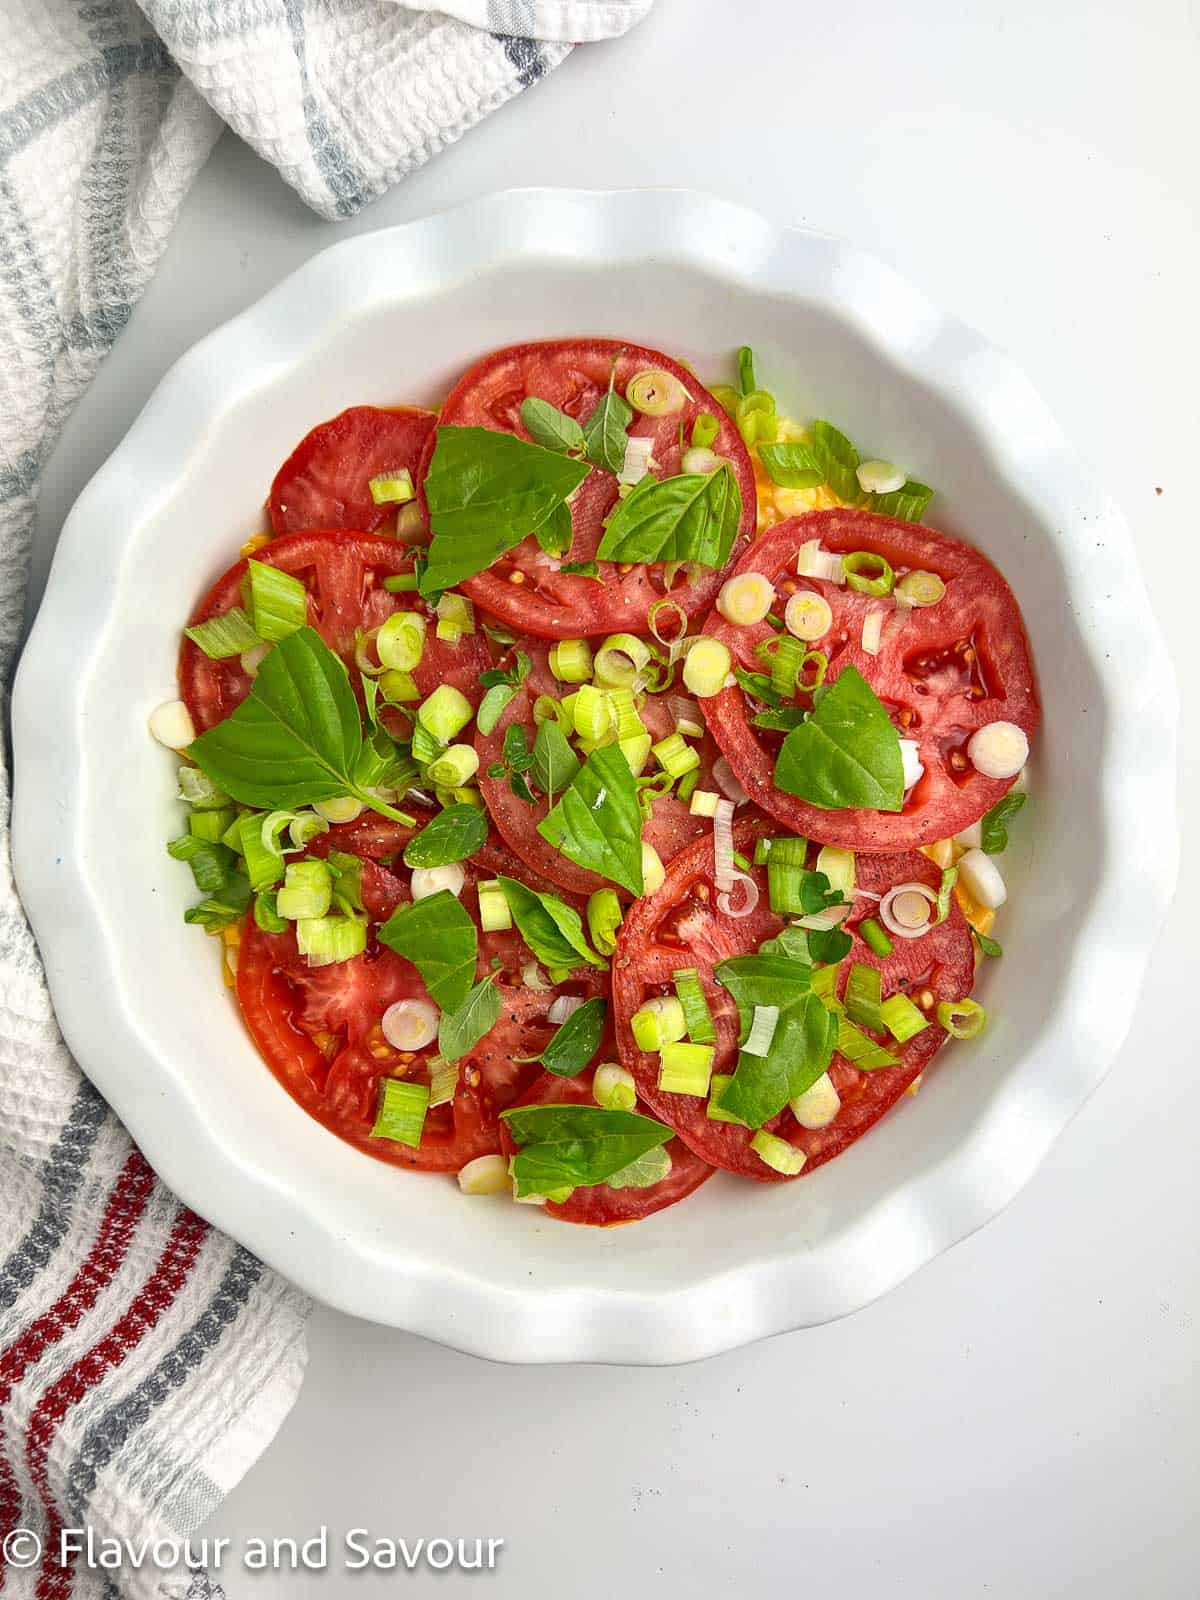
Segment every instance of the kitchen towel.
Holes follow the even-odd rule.
[[[445,0],[442,11],[404,0],[142,0],[0,0],[0,755],[0,1591],[4,1596],[93,1597],[220,1594],[202,1571],[168,1577],[151,1565],[106,1575],[81,1560],[59,1563],[64,1528],[135,1541],[184,1536],[208,1516],[275,1434],[296,1396],[304,1369],[306,1301],[252,1256],[183,1207],[158,1182],[120,1124],[71,1059],[56,1026],[34,942],[16,894],[9,847],[8,696],[21,633],[39,474],[69,412],[125,324],[156,265],[187,192],[226,121],[274,165],[316,211],[331,219],[351,214],[565,58],[574,42],[614,35],[640,20],[652,0]]]

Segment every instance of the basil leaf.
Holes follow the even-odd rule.
[[[552,802],[555,795],[562,793],[579,773],[581,763],[556,722],[542,722],[535,738],[530,776],[534,785]]]
[[[578,421],[542,399],[533,396],[523,399],[520,408],[521,420],[534,442],[546,448],[562,452],[584,450],[584,433]]]
[[[502,999],[490,973],[470,988],[458,1009],[453,1012],[443,1011],[439,1026],[438,1053],[448,1062],[458,1061],[492,1030],[501,1015]]]
[[[575,575],[587,578],[600,579],[599,568],[597,561],[566,562],[559,567],[560,575]]]
[[[445,889],[400,907],[378,931],[379,940],[416,966],[431,997],[444,1013],[453,1013],[463,1004],[474,980],[478,951],[478,941],[475,923],[453,894]]]
[[[800,706],[784,706],[776,708],[770,708],[754,716],[751,720],[752,726],[768,730],[788,732],[802,725],[808,714]]]
[[[909,479],[899,490],[865,496],[866,508],[878,513],[919,524],[934,493],[933,489],[913,479]]]
[[[573,537],[573,526],[570,508],[565,502],[560,502],[549,516],[534,529],[535,536],[541,549],[548,554],[556,557],[569,553]]]
[[[669,1152],[663,1147],[656,1147],[607,1178],[608,1187],[615,1189],[652,1187],[664,1181],[670,1175],[672,1164]]]
[[[596,466],[618,474],[624,466],[628,428],[633,419],[633,411],[625,399],[616,393],[611,377],[608,389],[583,426],[584,447],[587,458]]]
[[[759,948],[759,955],[783,955],[808,963],[819,963],[825,966],[838,965],[851,950],[853,943],[852,937],[841,929],[824,930],[807,930],[789,924],[774,938],[763,943]]]
[[[823,809],[860,808],[899,812],[903,806],[904,786],[899,737],[880,701],[855,667],[848,665],[817,701],[808,720],[788,733],[776,759],[774,778],[777,787]]]
[[[641,833],[642,820],[634,776],[619,746],[608,746],[591,753],[559,801],[537,827],[539,834],[576,864],[613,881],[638,896],[643,892]]]
[[[781,694],[773,688],[770,677],[764,674],[747,672],[740,668],[734,667],[735,677],[745,693],[761,701],[769,707],[779,707],[781,703]]]
[[[623,1170],[651,1150],[666,1144],[674,1136],[671,1129],[638,1113],[585,1106],[547,1105],[515,1107],[501,1114],[518,1149],[511,1166],[518,1196],[551,1193],[560,1188],[598,1185]]]
[[[982,934],[972,926],[971,932],[981,952],[984,956],[996,958],[1002,956],[1002,947],[998,942]]]
[[[421,582],[421,595],[450,587],[482,571],[544,522],[580,485],[589,472],[588,465],[506,433],[483,428],[444,426],[437,429],[437,441],[424,486],[433,536]]]
[[[532,753],[529,749],[526,730],[523,724],[515,723],[506,728],[502,747],[503,757],[507,766],[517,772],[527,771],[532,764],[533,758]]]
[[[487,690],[480,704],[476,717],[476,723],[479,731],[485,735],[490,735],[497,725],[502,714],[518,692],[517,686],[509,683],[495,684]]]
[[[848,438],[829,422],[818,420],[811,425],[809,445],[810,452],[823,474],[824,480],[839,498],[851,504],[857,504],[863,495],[856,471],[861,459],[858,450]]]
[[[781,486],[795,489],[817,487],[825,481],[824,470],[811,449],[801,441],[788,443],[758,444],[758,454],[773,482]]]
[[[986,854],[1001,854],[1008,846],[1008,823],[1023,809],[1028,797],[1024,792],[1010,792],[986,813],[981,822],[981,846]]]
[[[647,476],[613,509],[597,551],[598,558],[627,562],[663,562],[671,560],[690,560],[709,567],[721,568],[729,558],[742,514],[742,495],[732,468],[725,465],[711,473],[690,473],[660,480]]]
[[[488,820],[484,810],[466,803],[449,806],[437,816],[408,843],[403,853],[404,864],[411,868],[434,868],[467,859],[485,843],[488,832]]]
[[[584,963],[603,968],[608,964],[589,948],[579,914],[555,895],[540,893],[511,878],[502,876],[499,880],[519,932],[537,960],[550,968],[575,969]]]
[[[555,1076],[574,1077],[592,1062],[600,1047],[605,1027],[607,1006],[603,999],[595,998],[584,1002],[558,1029],[540,1058],[544,1068]]]
[[[412,820],[364,791],[371,781],[359,775],[386,765],[372,744],[370,757],[364,759],[361,718],[345,665],[312,628],[302,628],[277,643],[262,661],[249,695],[230,716],[191,742],[187,753],[222,790],[240,803],[267,810],[292,809],[349,794],[395,820]]]
[[[240,873],[231,873],[220,889],[198,904],[184,912],[185,924],[202,926],[207,932],[214,932],[242,918],[250,907],[251,891],[248,879]]]
[[[837,1018],[810,989],[811,967],[793,957],[761,954],[724,961],[715,968],[716,979],[730,991],[738,1008],[742,1041],[749,1035],[756,1006],[776,1005],[780,1011],[767,1056],[762,1057],[740,1052],[737,1067],[720,1100],[721,1107],[751,1128],[758,1128],[780,1112],[790,1099],[804,1092],[829,1068],[837,1035]]]

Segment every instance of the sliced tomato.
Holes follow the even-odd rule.
[[[357,405],[318,425],[304,437],[277,473],[266,504],[275,534],[331,528],[370,533],[381,526],[396,510],[393,504],[376,505],[370,492],[370,479],[408,469],[416,483],[423,451],[436,422],[436,413],[413,407],[382,408]]]
[[[475,742],[480,759],[479,785],[492,820],[514,854],[530,869],[555,885],[583,896],[610,885],[608,880],[581,868],[541,837],[536,829],[551,808],[548,798],[538,793],[534,805],[514,793],[507,777],[489,777],[488,768],[502,761],[505,730],[516,723],[525,727],[528,748],[532,749],[537,730],[532,706],[541,694],[561,699],[576,686],[555,679],[548,665],[549,646],[537,638],[525,638],[512,648],[500,664],[511,667],[518,651],[526,653],[532,667],[517,696],[509,703],[491,735],[476,731]],[[690,815],[689,806],[671,795],[655,797],[641,837],[655,848],[664,863],[694,839],[712,830],[710,821]],[[676,731],[666,694],[647,695],[640,715],[655,743]],[[714,740],[707,737],[694,743],[701,757],[700,786],[712,787],[712,764],[720,755]],[[661,769],[651,756],[643,772],[650,777]]]
[[[981,818],[1008,791],[1014,780],[990,780],[972,767],[965,750],[974,731],[995,720],[1015,723],[1032,739],[1041,716],[1029,644],[1017,602],[999,571],[976,549],[944,534],[863,511],[832,510],[790,519],[772,528],[745,554],[737,570],[761,572],[777,586],[777,611],[802,587],[824,595],[834,616],[830,632],[811,646],[829,655],[828,683],[852,663],[886,706],[902,738],[917,740],[924,773],[897,814],[864,809],[824,810],[775,788],[774,764],[783,736],[753,727],[754,706],[740,686],[727,688],[704,703],[709,726],[749,796],[793,833],[845,848],[878,851],[908,850],[956,834]],[[946,583],[946,594],[936,605],[904,610],[829,582],[795,576],[799,547],[812,539],[839,556],[862,550],[883,556],[895,569],[932,571]],[[758,673],[764,670],[755,648],[774,635],[766,622],[744,628],[730,624],[714,608],[704,630],[726,643],[739,667]],[[885,612],[879,651],[873,655],[861,648],[865,617],[881,608]]]
[[[750,1149],[751,1131],[709,1118],[704,1098],[659,1092],[657,1058],[637,1049],[629,1019],[650,996],[673,992],[672,974],[681,967],[698,969],[718,1034],[713,1071],[729,1074],[736,1068],[739,1016],[730,994],[716,981],[713,968],[724,959],[752,953],[780,930],[783,920],[769,911],[765,868],[752,871],[761,894],[754,912],[742,918],[730,917],[718,910],[712,848],[701,842],[676,857],[659,892],[636,902],[623,927],[613,961],[613,1001],[619,1056],[637,1080],[639,1097],[705,1161],[764,1182],[782,1179]],[[841,1109],[827,1128],[806,1131],[787,1108],[768,1123],[767,1129],[801,1149],[806,1155],[805,1174],[840,1153],[877,1121],[927,1067],[947,1036],[935,1021],[901,1048],[889,1045],[899,1064],[864,1073],[836,1054],[829,1073],[841,1099]],[[885,999],[895,992],[931,997],[934,1003],[964,999],[972,987],[974,968],[972,940],[962,913],[954,903],[947,921],[917,940],[895,940],[893,953],[881,961],[857,934],[858,924],[875,910],[875,900],[858,896],[844,925],[854,944],[839,974],[843,986],[851,964],[859,962],[880,968]],[[919,881],[937,888],[941,873],[923,853],[910,853],[856,857],[857,888],[877,896],[900,882]],[[771,828],[750,820],[734,825],[735,848],[751,858],[756,839]]]
[[[680,472],[680,428],[686,445],[694,420],[704,412],[717,419],[719,430],[712,449],[733,464],[743,499],[742,517],[730,560],[736,560],[755,528],[756,498],[753,468],[735,424],[689,371],[660,352],[617,340],[595,339],[545,342],[515,346],[494,353],[470,369],[447,398],[439,419],[443,425],[480,426],[529,438],[520,417],[520,405],[527,396],[544,400],[584,423],[613,380],[620,395],[634,376],[651,369],[672,373],[690,397],[680,411],[657,419],[635,412],[629,435],[654,438],[653,459],[660,477]],[[604,521],[618,497],[616,475],[596,467],[581,487],[571,505],[574,536],[570,552],[560,560],[546,555],[532,536],[461,587],[479,604],[516,631],[550,638],[646,629],[649,609],[664,596],[663,563],[631,565],[601,562],[599,581],[560,572],[562,561],[592,561],[602,539]],[[674,582],[669,595],[690,617],[702,613],[714,598],[722,580],[721,573],[703,569],[694,581]],[[422,477],[432,456],[436,435],[428,440]]]
[[[427,610],[415,593],[392,594],[383,588],[384,577],[413,572],[412,557],[391,537],[322,531],[291,535],[271,541],[254,558],[303,580],[309,592],[308,622],[351,667],[358,635],[377,627],[397,610]],[[178,665],[181,690],[197,729],[203,732],[231,714],[249,692],[252,680],[237,657],[213,661],[185,636]],[[433,625],[427,628],[424,653],[412,676],[423,697],[442,683],[452,684],[477,706],[481,695],[479,673],[491,664],[486,639],[480,632],[451,643],[438,639]],[[247,568],[244,558],[233,565],[211,588],[189,621],[194,626],[241,604],[241,585]]]
[[[546,1214],[562,1221],[595,1226],[609,1226],[641,1219],[687,1198],[713,1174],[713,1167],[694,1153],[680,1138],[673,1138],[665,1147],[671,1159],[671,1170],[663,1181],[645,1188],[612,1188],[608,1183],[577,1188],[564,1203],[545,1203]],[[523,1105],[574,1104],[595,1105],[592,1089],[593,1071],[589,1070],[570,1080],[544,1072],[517,1102]],[[516,1150],[506,1124],[501,1122],[502,1152],[510,1157]]]

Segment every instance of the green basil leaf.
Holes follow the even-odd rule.
[[[486,813],[478,807],[466,803],[453,805],[445,809],[408,843],[403,853],[404,864],[411,868],[434,868],[467,859],[485,843],[488,832],[488,819]]]
[[[424,486],[433,536],[421,582],[421,593],[427,597],[432,590],[444,590],[480,572],[538,528],[578,488],[590,470],[587,464],[506,433],[483,428],[445,426],[437,429],[437,441]]]
[[[248,878],[239,873],[231,873],[218,891],[184,913],[184,922],[190,925],[199,925],[209,932],[214,932],[242,918],[250,907],[251,891]]]
[[[823,809],[862,808],[899,812],[903,806],[904,786],[899,737],[880,701],[855,667],[847,665],[818,700],[808,720],[788,733],[776,759],[774,778],[777,787]]]
[[[633,1188],[639,1189],[652,1187],[664,1181],[670,1175],[672,1164],[670,1155],[665,1147],[656,1147],[637,1158],[626,1167],[613,1174],[606,1180],[609,1187],[614,1189]]]
[[[985,956],[995,958],[1002,956],[1002,947],[998,942],[982,934],[972,926],[971,932],[981,952]]]
[[[564,1077],[575,1077],[592,1062],[600,1048],[605,1026],[607,1008],[604,999],[594,998],[585,1002],[559,1027],[541,1057],[542,1066],[552,1074]]]
[[[863,495],[856,471],[861,459],[858,450],[848,438],[829,422],[818,420],[813,423],[810,430],[809,449],[823,474],[824,480],[839,498],[855,505]]]
[[[476,723],[479,731],[485,735],[490,735],[497,725],[502,714],[518,692],[517,686],[509,683],[500,683],[488,688],[480,704],[476,717]]]
[[[641,815],[635,779],[620,746],[608,746],[591,753],[558,802],[538,826],[539,834],[576,864],[618,884],[637,896],[642,893]]]
[[[598,558],[626,562],[693,561],[712,568],[722,567],[729,557],[742,515],[742,495],[732,468],[725,465],[711,473],[691,473],[660,480],[647,476],[614,507],[597,551]]]
[[[802,725],[808,714],[800,706],[782,706],[775,708],[769,708],[751,718],[751,726],[768,730],[788,732]]]
[[[464,1003],[475,976],[478,951],[478,939],[475,923],[453,894],[442,889],[433,895],[401,906],[378,931],[379,940],[416,966],[431,997],[444,1013],[455,1013]]]
[[[598,580],[600,576],[598,563],[594,561],[582,561],[580,562],[564,562],[559,569],[561,575],[574,575]]]
[[[573,525],[570,507],[562,501],[548,517],[534,528],[535,536],[541,549],[549,555],[557,557],[569,553],[573,537]]]
[[[540,723],[535,739],[530,776],[533,783],[551,802],[569,786],[579,772],[581,764],[556,721]]]
[[[715,968],[715,976],[732,994],[739,1012],[741,1040],[748,1036],[756,1006],[778,1006],[779,1014],[771,1044],[765,1058],[740,1052],[736,1069],[721,1098],[721,1108],[756,1129],[779,1113],[791,1098],[804,1092],[829,1068],[837,1035],[837,1019],[811,991],[811,967],[789,956],[760,954],[724,961]]]
[[[532,766],[533,756],[528,747],[527,731],[522,723],[513,723],[506,729],[502,746],[503,757],[506,766],[516,772],[525,772]]]
[[[520,405],[521,420],[534,442],[546,448],[562,452],[584,450],[584,433],[578,421],[540,398],[527,396]]]
[[[490,973],[470,988],[458,1009],[452,1012],[444,1011],[439,1024],[438,1046],[439,1054],[448,1062],[457,1061],[472,1050],[494,1027],[501,1014],[502,999]]]
[[[747,672],[740,668],[734,667],[735,677],[745,693],[761,701],[769,707],[779,707],[781,703],[781,694],[773,688],[770,677],[764,674]]]
[[[825,473],[815,454],[806,444],[799,442],[759,444],[758,453],[772,481],[781,486],[795,489],[817,487],[825,481]]]
[[[588,460],[596,466],[618,474],[624,466],[627,440],[627,430],[633,418],[633,411],[625,399],[617,393],[610,377],[610,386],[583,426],[584,446]]]
[[[603,968],[608,964],[589,948],[579,914],[555,895],[540,893],[512,878],[500,876],[508,905],[521,936],[538,961],[550,968],[571,969],[587,964]]]
[[[672,1129],[634,1112],[607,1110],[597,1106],[546,1105],[516,1107],[501,1113],[518,1148],[512,1164],[517,1196],[551,1193],[562,1188],[589,1186],[605,1182],[651,1150],[666,1144],[673,1136]]]
[[[981,822],[981,837],[982,849],[988,854],[1002,853],[1008,846],[1008,824],[1025,806],[1028,797],[1024,792],[1014,791],[1006,795],[986,813]]]

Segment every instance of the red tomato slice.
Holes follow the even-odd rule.
[[[537,730],[533,717],[533,704],[541,694],[561,699],[578,686],[555,679],[548,665],[549,646],[535,638],[523,639],[507,653],[500,665],[511,668],[518,650],[529,655],[532,670],[489,736],[476,730],[475,743],[480,759],[479,786],[492,821],[510,848],[525,866],[558,887],[583,896],[612,885],[607,880],[580,867],[541,837],[536,828],[551,808],[546,797],[538,794],[533,806],[512,792],[508,777],[489,778],[488,767],[501,761],[506,728],[520,722],[525,728],[528,747],[532,749]],[[688,806],[671,795],[654,798],[642,835],[665,863],[687,844],[711,830],[711,821],[690,815]],[[676,731],[666,694],[647,695],[640,715],[655,743]],[[713,787],[712,764],[720,755],[714,741],[707,737],[695,744],[701,756],[700,787]],[[661,770],[652,756],[646,763],[643,775],[650,776]]]
[[[679,412],[657,419],[635,412],[629,435],[654,438],[653,458],[660,477],[680,472],[680,425],[687,441],[695,418],[705,412],[716,419],[720,429],[712,449],[732,463],[743,497],[742,517],[730,560],[736,560],[753,532],[757,513],[753,467],[735,424],[692,374],[660,352],[619,341],[598,339],[535,343],[502,349],[472,367],[448,396],[439,419],[442,425],[480,426],[529,438],[520,418],[520,404],[527,396],[545,400],[583,423],[607,390],[615,366],[615,387],[622,395],[632,377],[651,369],[672,373],[691,397]],[[663,596],[663,565],[600,563],[600,581],[560,573],[561,561],[545,555],[532,535],[485,571],[460,586],[480,605],[519,632],[552,638],[646,629],[649,609]],[[574,539],[566,561],[593,560],[603,535],[602,523],[617,499],[617,480],[611,472],[595,468],[576,495],[572,508]],[[710,605],[722,581],[720,572],[703,570],[695,582],[675,582],[670,597],[691,617]],[[435,435],[427,442],[422,479],[435,448]]]
[[[451,1104],[430,1109],[418,1149],[372,1136],[382,1080],[403,1066],[405,1080],[428,1084],[436,1044],[405,1056],[388,1045],[379,1027],[384,1011],[399,999],[429,997],[416,968],[371,937],[366,953],[350,961],[312,969],[298,952],[293,931],[268,935],[247,917],[238,952],[237,993],[245,1022],[265,1062],[294,1099],[322,1125],[359,1149],[389,1164],[453,1172],[476,1156],[499,1151],[498,1115],[541,1073],[536,1063],[521,1060],[541,1054],[556,1030],[546,1016],[558,993],[576,993],[586,998],[607,993],[608,974],[589,970],[556,989],[534,990],[521,983],[520,970],[534,957],[514,931],[480,935],[478,976],[496,970],[503,1008],[497,1025],[460,1064],[459,1088]],[[390,870],[367,858],[362,875],[363,900],[374,927],[410,897],[408,872],[399,863]],[[491,872],[470,862],[462,902],[476,916],[476,883]]]
[[[769,910],[765,868],[754,868],[753,876],[761,891],[758,906],[749,916],[733,919],[717,910],[713,850],[699,843],[675,859],[659,892],[636,902],[623,927],[613,961],[613,1000],[619,1052],[647,1105],[707,1162],[764,1182],[782,1179],[750,1149],[750,1130],[707,1118],[705,1099],[659,1092],[657,1057],[638,1051],[630,1026],[631,1015],[652,995],[673,992],[672,972],[680,968],[697,968],[718,1034],[713,1071],[732,1074],[737,1057],[738,1015],[731,996],[715,979],[712,968],[727,958],[752,953],[784,923]],[[840,1153],[865,1132],[919,1076],[948,1037],[935,1021],[903,1047],[890,1046],[898,1065],[863,1073],[836,1054],[829,1072],[843,1105],[831,1124],[820,1130],[802,1129],[788,1108],[766,1124],[769,1130],[806,1152],[805,1174]],[[974,974],[972,939],[962,913],[954,903],[947,921],[918,940],[894,940],[894,953],[881,962],[857,935],[858,924],[875,910],[875,900],[857,897],[844,928],[854,936],[853,947],[842,968],[843,983],[852,962],[880,967],[884,994],[931,992],[935,1002],[960,1000],[970,993]],[[880,894],[899,882],[919,881],[937,888],[941,873],[926,856],[916,853],[857,856],[857,889]],[[734,825],[735,848],[750,858],[757,838],[771,831],[770,825],[749,821]]]
[[[284,536],[263,547],[253,558],[302,579],[309,591],[309,623],[352,668],[357,634],[381,625],[396,610],[427,610],[415,593],[392,594],[381,587],[384,577],[412,571],[412,559],[394,539],[385,536],[348,534],[328,530]],[[249,693],[252,681],[237,657],[212,661],[186,636],[180,651],[179,674],[182,694],[199,732],[226,718]],[[471,634],[453,644],[437,639],[434,627],[429,625],[422,659],[412,675],[423,697],[443,682],[452,684],[477,706],[481,695],[479,673],[491,664],[483,633]],[[208,592],[189,621],[194,626],[241,603],[241,584],[247,568],[244,558],[233,565]]]
[[[793,833],[845,848],[878,852],[906,850],[954,835],[981,818],[1008,791],[1014,780],[990,780],[971,767],[965,748],[976,729],[1000,719],[1017,724],[1032,739],[1041,716],[1029,644],[1017,603],[1005,580],[985,557],[966,543],[931,530],[859,510],[816,512],[777,524],[748,551],[736,570],[761,572],[776,584],[780,614],[792,592],[803,588],[823,594],[834,614],[830,632],[811,646],[829,655],[828,683],[852,663],[887,707],[902,737],[917,740],[924,773],[897,814],[862,809],[824,810],[775,788],[773,766],[783,735],[753,728],[747,695],[737,685],[704,702],[709,726],[749,796]],[[944,579],[947,594],[936,605],[905,610],[825,581],[795,576],[798,548],[811,539],[839,555],[861,550],[883,555],[896,570],[927,570]],[[738,665],[749,671],[764,671],[755,647],[773,635],[767,622],[745,628],[730,624],[714,608],[704,630],[726,643]],[[873,656],[862,650],[863,622],[869,611],[885,608],[880,650]]]
[[[436,422],[436,413],[412,407],[384,408],[357,405],[318,425],[303,438],[276,475],[267,502],[271,524],[276,535],[323,528],[370,532],[380,527],[397,509],[393,504],[375,505],[369,487],[371,478],[407,469],[416,484],[423,450]]]
[[[608,1226],[639,1220],[687,1198],[713,1174],[713,1167],[694,1153],[680,1138],[674,1138],[665,1146],[671,1158],[671,1171],[663,1181],[646,1188],[613,1188],[606,1184],[577,1188],[566,1202],[545,1204],[545,1213],[562,1221],[595,1226]],[[523,1105],[563,1104],[595,1104],[592,1092],[593,1071],[585,1070],[580,1076],[568,1079],[544,1072],[517,1102]],[[502,1152],[510,1158],[516,1149],[505,1122],[501,1122]]]

